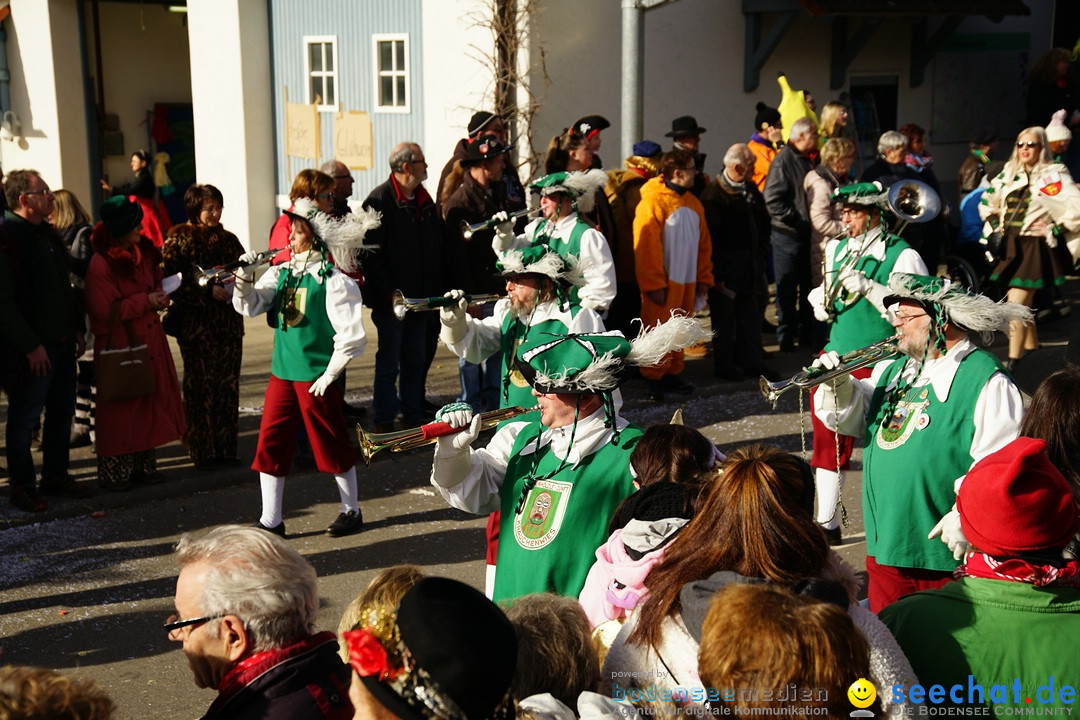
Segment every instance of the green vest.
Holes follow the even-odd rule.
[[[617,446],[608,442],[575,466],[568,465],[551,478],[537,481],[528,491],[520,514],[515,512],[527,477],[544,478],[559,467],[560,461],[549,444],[535,453],[523,455],[523,450],[532,447],[543,428],[539,423],[532,423],[517,436],[509,460],[501,493],[501,518],[494,600],[514,599],[531,593],[552,592],[563,596],[577,597],[595,560],[595,550],[607,540],[607,524],[618,505],[635,490],[629,470],[629,457],[642,434],[641,428],[630,424],[621,431]]]
[[[874,305],[864,297],[841,291],[834,304],[836,319],[832,325],[825,350],[842,354],[865,347],[895,334],[895,330]],[[887,235],[882,238],[886,248],[884,261],[872,256],[865,255],[855,263],[855,269],[864,273],[868,279],[888,287],[889,279],[900,253],[911,247],[898,236]],[[832,269],[835,274],[839,269],[851,239],[846,238],[839,243],[834,256]]]
[[[544,245],[564,259],[572,255],[576,261],[580,257],[581,236],[592,227],[581,220],[579,216],[575,225],[570,234],[569,238],[565,240],[551,236],[542,231],[548,227],[555,227],[548,221],[539,222],[535,228],[532,240],[533,245]],[[577,308],[580,304],[578,287],[574,286],[570,288],[570,301],[572,308]]]
[[[863,509],[868,555],[883,565],[951,572],[958,565],[946,544],[926,536],[955,503],[954,481],[967,473],[974,460],[970,450],[975,431],[973,412],[982,390],[993,373],[1003,369],[998,360],[986,351],[976,348],[961,360],[944,403],[939,402],[931,384],[910,388],[883,429],[882,422],[886,411],[887,387],[899,374],[908,358],[902,357],[893,360],[880,378],[870,401],[867,430],[864,440]]]
[[[279,271],[275,298],[268,312],[268,318],[274,321],[275,332],[271,371],[274,376],[289,381],[308,382],[316,380],[327,369],[334,347],[335,331],[326,312],[326,278],[321,281],[304,271],[297,285],[297,277],[289,270],[284,268]]]
[[[531,387],[514,364],[518,347],[529,337],[536,337],[538,333],[565,335],[569,333],[568,325],[555,318],[528,325],[516,317],[509,311],[503,321],[501,338],[502,376],[502,387],[500,407],[509,407],[518,406],[526,408],[536,405],[536,400],[533,396]],[[539,422],[539,412],[521,415],[504,422]],[[571,319],[580,311],[580,306],[571,306],[570,311]]]

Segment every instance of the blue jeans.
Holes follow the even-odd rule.
[[[471,363],[459,358],[459,375],[462,393],[457,401],[469,403],[475,413],[499,408],[501,400],[502,352],[497,352],[481,363]],[[489,303],[481,306],[481,317],[490,317],[494,311],[494,305]]]
[[[771,234],[777,301],[778,328],[777,334],[781,349],[793,347],[797,338],[806,348],[810,346],[813,315],[807,297],[811,287],[811,277],[809,241],[774,229]]]
[[[407,313],[404,320],[398,320],[392,312],[372,310],[372,319],[378,334],[378,347],[375,358],[375,371],[373,393],[374,423],[393,423],[400,409],[406,427],[413,427],[422,423],[424,417],[421,403],[424,397],[424,372],[426,361],[426,342],[428,319],[425,313]]]
[[[62,342],[45,346],[52,367],[43,378],[28,373],[23,377],[9,379],[9,401],[6,440],[7,460],[11,486],[34,488],[35,473],[31,447],[33,431],[44,410],[45,414],[41,437],[41,447],[43,459],[42,478],[51,480],[64,477],[68,471],[70,434],[75,405],[76,369],[74,342]]]

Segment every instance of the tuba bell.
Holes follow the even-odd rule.
[[[890,187],[887,196],[887,201],[889,208],[901,221],[893,231],[897,235],[901,234],[904,228],[910,223],[923,223],[935,219],[941,211],[942,205],[939,195],[927,184],[913,179],[899,181]]]

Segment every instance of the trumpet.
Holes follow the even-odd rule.
[[[388,449],[392,452],[403,452],[435,443],[438,438],[460,432],[466,428],[455,428],[445,422],[434,422],[416,428],[380,434],[368,433],[358,424],[356,429],[359,442],[361,455],[366,465],[370,465],[373,456],[382,451]],[[538,405],[527,408],[514,406],[481,413],[480,430],[489,429],[503,421],[525,413],[536,411],[540,409]]]
[[[463,219],[460,226],[463,239],[469,240],[475,232],[493,228],[504,222],[513,221],[522,217],[528,217],[539,213],[539,208],[524,209],[509,215],[507,219],[497,220],[494,218],[470,224]]]
[[[779,396],[790,388],[808,389],[860,368],[872,365],[895,356],[899,352],[898,345],[899,335],[895,335],[863,348],[851,351],[840,356],[840,364],[831,370],[813,366],[805,368],[788,380],[772,383],[762,376],[759,381],[759,387],[766,400],[775,408]]]
[[[429,311],[455,304],[458,301],[442,296],[423,298],[406,298],[400,290],[396,290],[392,301],[394,314],[397,319],[403,320],[408,312],[418,312]],[[469,305],[480,305],[499,300],[502,296],[495,294],[464,295]]]
[[[234,276],[234,271],[247,266],[256,267],[268,263],[277,255],[289,247],[280,248],[261,252],[256,256],[256,262],[248,263],[237,261],[206,270],[195,264],[195,275],[196,283],[201,287],[206,287],[212,284],[221,284]]]

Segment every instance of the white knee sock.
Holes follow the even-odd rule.
[[[345,472],[334,477],[339,491],[341,502],[341,512],[345,513],[358,511],[358,497],[356,473],[355,465]]]
[[[816,515],[817,522],[827,529],[836,529],[839,525],[840,512],[837,502],[840,490],[840,478],[837,472],[815,467],[815,480],[817,504]]]
[[[281,476],[275,476],[260,472],[260,481],[262,500],[262,514],[259,521],[266,527],[273,528],[280,524],[282,520],[283,495],[285,478]]]

